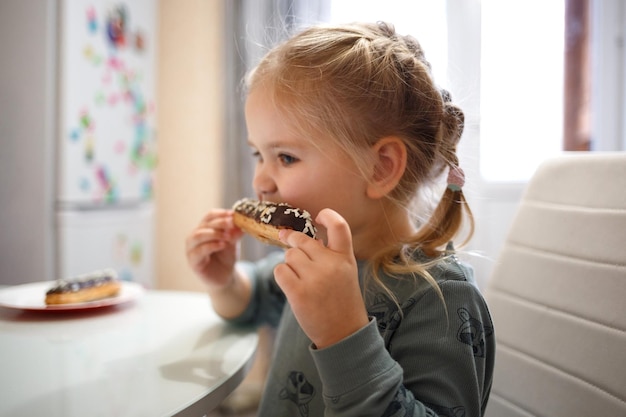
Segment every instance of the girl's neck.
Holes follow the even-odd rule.
[[[360,260],[367,260],[382,249],[389,246],[408,240],[416,231],[415,227],[411,222],[409,214],[406,210],[390,204],[385,204],[381,203],[377,214],[374,212],[368,223],[359,228],[353,229],[353,245],[356,258]]]

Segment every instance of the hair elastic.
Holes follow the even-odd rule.
[[[464,185],[465,181],[465,176],[464,172],[460,167],[456,166],[450,166],[447,181],[447,188],[453,191],[460,191]]]

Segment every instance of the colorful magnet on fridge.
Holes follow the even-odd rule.
[[[105,95],[103,91],[97,91],[94,97],[94,101],[96,105],[101,106],[106,103],[106,99]]]
[[[124,65],[123,61],[114,56],[111,56],[107,61],[107,67],[112,70],[115,71],[119,71],[123,70],[124,66]]]
[[[86,60],[95,66],[99,66],[102,62],[102,57],[95,52],[93,46],[89,44],[88,44],[84,47],[83,51],[83,55]]]
[[[128,239],[126,235],[120,232],[116,237],[114,244],[114,254],[115,260],[119,263],[124,262],[126,258],[127,244]]]
[[[73,142],[77,142],[80,138],[81,134],[79,129],[72,129],[69,133],[69,139]]]
[[[146,200],[150,200],[152,199],[154,195],[153,190],[153,184],[152,180],[148,179],[142,184],[141,194],[143,199]]]
[[[144,34],[140,31],[137,31],[134,36],[134,48],[137,53],[143,53],[146,47],[146,43]]]
[[[79,181],[79,189],[83,192],[89,192],[91,188],[91,186],[90,182],[87,178],[83,177],[81,177]]]
[[[132,271],[127,268],[123,268],[119,270],[118,273],[119,278],[123,281],[127,281],[131,282],[134,281]]]
[[[142,261],[143,256],[143,252],[142,247],[140,243],[135,242],[131,247],[130,258],[131,263],[136,266],[140,265]]]
[[[125,140],[119,140],[115,141],[113,149],[115,154],[120,155],[121,155],[125,152],[126,148],[126,145],[124,141]]]
[[[114,106],[118,103],[119,99],[119,97],[117,93],[111,93],[108,97],[107,101],[110,106]]]
[[[126,44],[126,37],[128,21],[128,15],[125,7],[122,3],[118,5],[114,6],[109,10],[106,21],[107,39],[110,45],[116,48],[123,48]]]
[[[82,110],[79,116],[79,119],[80,125],[83,131],[93,131],[94,127],[94,123],[87,110]]]
[[[92,34],[96,33],[98,28],[96,14],[95,7],[91,6],[87,9],[86,13],[87,23],[87,28],[88,32]]]
[[[95,150],[94,141],[93,137],[89,134],[86,138],[85,143],[85,147],[84,151],[85,161],[89,163],[93,162]]]
[[[118,201],[118,195],[116,187],[114,182],[109,174],[108,170],[104,166],[100,166],[96,168],[96,177],[103,193],[103,197],[105,201],[110,203]]]

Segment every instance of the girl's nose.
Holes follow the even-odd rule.
[[[265,197],[272,194],[276,192],[276,184],[273,179],[268,167],[263,164],[257,164],[255,171],[252,185],[256,194],[263,197],[263,199],[267,199]]]

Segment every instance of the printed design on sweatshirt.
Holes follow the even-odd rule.
[[[471,316],[470,312],[464,308],[460,308],[456,311],[462,322],[462,323],[457,333],[457,339],[461,342],[471,346],[475,357],[485,358],[485,339],[493,335],[493,327],[485,325],[475,318]]]
[[[316,392],[314,386],[310,383],[308,381],[306,377],[302,372],[296,371],[291,371],[288,375],[285,387],[280,391],[280,400],[290,400],[297,406],[302,417],[309,417],[309,403],[314,397]]]
[[[407,394],[407,389],[403,386],[401,386],[393,400],[389,405],[381,417],[404,417],[413,416],[415,407],[414,399],[411,393]]]
[[[400,323],[400,319],[396,312],[397,308],[393,301],[386,295],[382,293],[377,293],[375,296],[372,304],[368,310],[370,315],[376,318],[378,328],[381,334],[383,334],[387,331],[393,331],[397,329]]]
[[[425,406],[429,408],[436,413],[440,417],[466,417],[466,412],[464,406],[458,406],[450,408],[435,404],[428,403],[424,403]]]
[[[376,319],[379,332],[383,336],[388,332],[395,332],[401,323],[402,317],[395,302],[388,296],[382,293],[377,293],[374,298],[372,303],[368,308],[368,314]],[[416,300],[411,298],[401,307],[405,310],[415,304]]]

